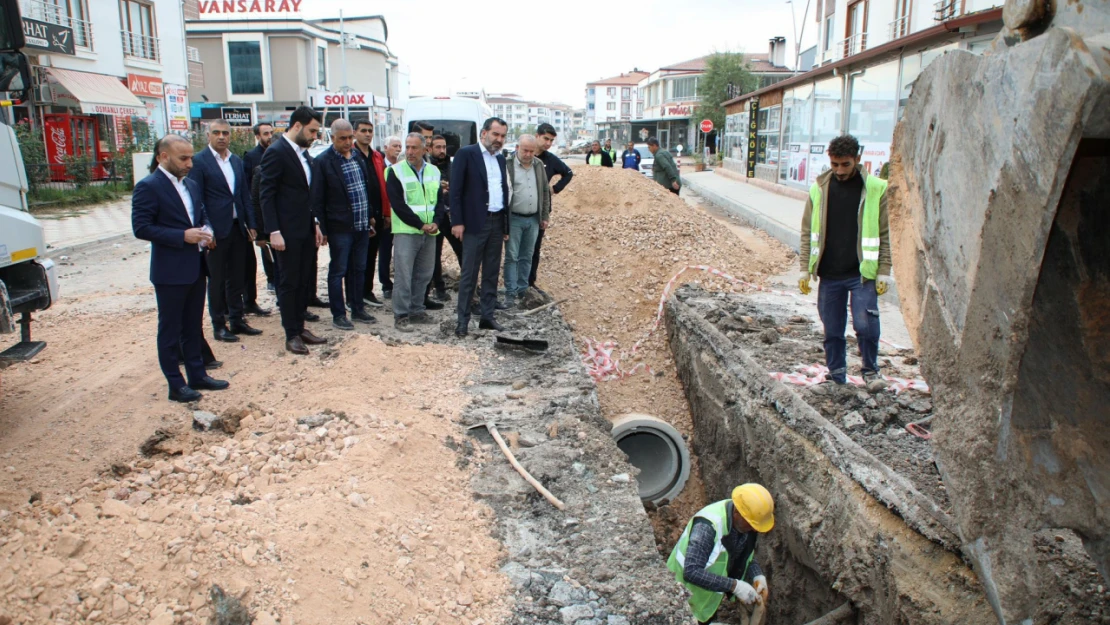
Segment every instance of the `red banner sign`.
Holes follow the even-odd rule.
[[[303,0],[201,0],[198,4],[199,13],[202,18],[228,15],[229,16],[239,16],[258,17],[268,14],[298,14]]]
[[[164,87],[163,82],[160,78],[134,74],[128,74],[127,79],[128,88],[134,95],[161,98],[164,94]]]

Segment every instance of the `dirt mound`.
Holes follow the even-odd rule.
[[[667,420],[687,436],[693,432],[690,412],[664,335],[660,331],[644,342],[634,358],[626,352],[652,328],[663,288],[675,273],[689,265],[711,265],[737,278],[758,283],[782,270],[794,255],[788,249],[761,232],[747,231],[747,240],[740,238],[734,229],[633,170],[581,167],[575,167],[573,182],[554,198],[552,221],[545,238],[538,283],[558,299],[570,298],[561,308],[578,339],[616,340],[625,351],[624,370],[642,362],[652,368],[624,379],[599,383],[598,394],[604,416],[611,418],[629,412],[645,412]],[[682,524],[704,501],[696,470],[689,485],[674,504],[655,517],[681,519],[671,523],[656,523],[657,533]],[[681,281],[698,281],[709,290],[740,290],[724,280],[699,272],[686,272]],[[675,537],[658,535],[662,543],[670,544]],[[768,251],[757,255],[755,248]]]
[[[264,378],[238,385],[237,394],[260,396],[261,408],[247,410],[235,435],[190,430],[188,410],[181,408],[179,428],[160,433],[157,449],[175,449],[167,441],[182,440],[181,455],[156,454],[86,481],[79,489],[0,510],[0,615],[21,624],[53,622],[204,623],[211,614],[208,590],[216,584],[249,607],[257,623],[498,623],[507,613],[507,579],[496,572],[503,549],[490,535],[492,511],[470,495],[470,470],[459,468],[447,436],[464,400],[463,383],[474,358],[450,346],[388,347],[374,337],[352,336],[330,360],[276,358]],[[385,363],[374,365],[374,390],[365,385],[367,363]]]

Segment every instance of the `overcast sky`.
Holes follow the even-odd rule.
[[[529,99],[561,102],[582,108],[585,83],[638,68],[647,71],[718,51],[767,52],[768,40],[775,35],[787,37],[788,64],[793,64],[794,38],[790,4],[783,0],[500,0],[430,0],[375,3],[362,0],[317,0],[305,3],[306,13],[311,16],[343,10],[345,15],[383,14],[388,24],[390,48],[410,70],[412,95],[446,95],[452,90],[475,90],[482,87],[489,93],[518,93]],[[815,41],[814,2],[809,8],[802,42]],[[801,31],[806,0],[796,0],[797,27]]]

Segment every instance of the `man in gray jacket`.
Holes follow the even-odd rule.
[[[513,304],[512,299],[521,298],[528,288],[534,248],[540,230],[546,228],[551,209],[551,192],[544,165],[535,159],[537,147],[536,139],[531,135],[522,135],[518,140],[517,150],[511,162],[507,164],[506,171],[508,175],[510,191],[510,225],[509,238],[505,248],[504,279],[506,291],[507,304]]]
[[[681,183],[678,168],[672,155],[667,150],[661,149],[657,137],[650,137],[647,141],[649,151],[654,155],[653,173],[653,179],[676,195],[680,194]]]

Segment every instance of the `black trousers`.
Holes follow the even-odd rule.
[[[462,260],[463,248],[462,243],[451,231],[451,224],[449,214],[445,214],[437,223],[441,232],[441,236],[437,237],[436,244],[435,263],[432,281],[426,291],[426,298],[433,285],[438,291],[446,291],[446,285],[443,278],[442,265],[442,253],[444,240],[446,240],[451,247],[457,259],[460,269],[462,266]]]
[[[393,283],[390,274],[392,254],[392,249],[393,235],[390,229],[379,230],[378,238],[378,263],[379,281],[382,286],[382,289],[392,291],[393,287]]]
[[[539,229],[533,253],[531,269],[528,281],[529,285],[533,287],[535,286],[537,278],[537,272],[540,260],[540,250],[545,231],[544,229]]]
[[[157,350],[159,365],[171,389],[178,389],[187,384],[179,366],[179,350],[184,354],[186,375],[190,381],[198,381],[206,375],[202,356],[201,345],[203,341],[202,325],[207,282],[206,276],[201,275],[194,283],[187,285],[154,285],[158,311]]]
[[[481,282],[480,301],[482,318],[491,320],[495,319],[497,285],[501,266],[504,230],[502,213],[487,213],[487,218],[481,231],[463,232],[463,260],[457,309],[459,323],[468,323],[471,315],[469,294],[473,292],[481,271]]]
[[[364,297],[373,292],[375,271],[377,264],[381,234],[377,229],[374,236],[370,237],[367,252],[367,258],[365,274],[365,281]]]
[[[275,263],[272,257],[272,251],[258,247],[258,251],[262,258],[262,262],[263,270],[269,284],[273,284],[276,287],[277,282],[276,267]]]
[[[228,316],[233,322],[242,321],[244,312],[244,266],[249,243],[245,234],[240,228],[238,220],[233,222],[229,236],[216,240],[216,247],[207,251],[207,260],[211,279],[208,285],[209,314],[214,328],[224,327]]]
[[[245,245],[243,278],[244,284],[244,302],[246,306],[257,305],[257,260],[255,254],[255,247],[252,241],[248,240]]]
[[[309,299],[309,293],[315,290],[316,275],[313,270],[317,251],[314,234],[302,239],[286,239],[284,251],[275,252],[279,270],[278,300],[282,324],[288,340],[301,334],[304,329],[304,317]]]

